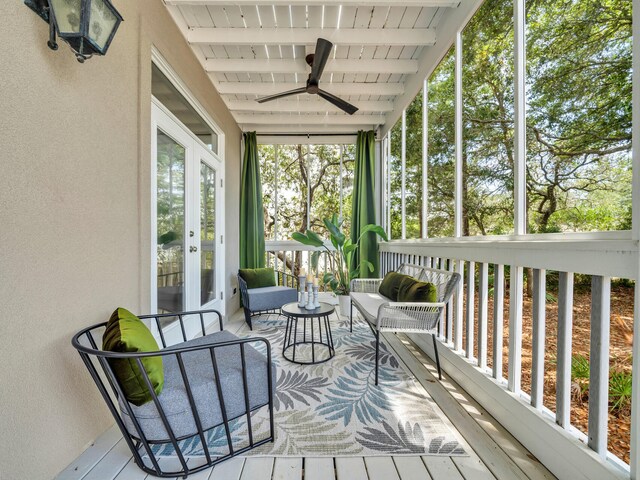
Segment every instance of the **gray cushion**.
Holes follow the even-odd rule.
[[[204,430],[223,423],[222,412],[216,388],[210,350],[182,353],[184,365],[200,420]],[[175,355],[163,356],[165,382],[163,390],[158,398],[175,436],[179,438],[195,434],[197,430],[177,360]],[[234,418],[246,413],[239,344],[216,349],[216,359],[220,377],[227,418]],[[245,352],[250,410],[268,402],[267,358],[249,345],[245,345]],[[151,441],[165,440],[169,438],[153,400],[139,407],[129,404],[147,439]],[[235,335],[224,331],[187,341],[172,348],[197,345],[207,345],[239,339]],[[120,407],[125,425],[131,434],[138,437],[132,422],[120,399]],[[275,383],[275,366],[272,364],[273,378]]]
[[[366,320],[375,325],[377,322],[378,309],[380,305],[390,302],[391,300],[378,293],[371,293],[351,292],[350,296],[354,306],[365,318]]]
[[[249,304],[249,309],[253,312],[268,310],[279,309],[284,305],[291,302],[297,302],[298,298],[298,293],[295,288],[280,286],[273,287],[266,287],[250,289],[248,290]]]

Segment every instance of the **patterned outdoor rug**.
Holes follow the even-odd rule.
[[[265,315],[253,319],[253,332],[245,324],[237,334],[245,337],[256,336],[265,337],[271,342],[273,359],[277,367],[275,402],[275,440],[248,452],[247,455],[275,456],[314,456],[453,455],[466,455],[452,426],[429,395],[382,342],[380,346],[379,386],[375,385],[374,366],[375,354],[373,334],[365,322],[354,318],[353,332],[349,333],[349,321],[334,314],[331,318],[331,328],[336,352],[334,357],[325,363],[314,365],[298,365],[283,358],[282,349],[285,332],[286,318],[276,315]],[[268,416],[266,407],[253,415],[254,439],[260,439],[260,432],[268,432]],[[226,437],[223,429],[213,429],[206,442],[226,454]],[[240,419],[232,424],[232,435],[239,446],[245,443],[246,420]],[[193,439],[185,449],[189,456],[203,455],[199,440]],[[173,454],[171,447],[164,447],[157,453],[167,455]],[[296,358],[305,353],[299,348],[296,353]],[[316,347],[316,352],[327,349]]]

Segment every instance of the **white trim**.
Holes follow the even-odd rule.
[[[279,144],[274,144],[275,167],[274,183],[275,181],[274,190],[274,238],[277,242],[278,238],[278,182],[279,160]]]
[[[436,30],[431,28],[295,28],[289,27],[267,28],[248,28],[194,27],[187,32],[187,40],[192,45],[302,45],[315,46],[317,39],[321,36],[336,45],[352,45],[363,46],[367,45],[402,46],[426,46],[433,45],[436,40]]]
[[[633,165],[632,172],[633,177],[632,192],[633,238],[636,240],[640,239],[640,0],[633,0],[632,9],[633,65],[632,116],[632,161]],[[640,480],[640,284],[636,281],[635,290],[634,317],[634,337],[632,357],[633,357],[631,431],[630,462],[631,476],[632,480]],[[640,263],[637,259],[635,266],[640,279]]]
[[[514,112],[515,116],[514,133],[514,168],[513,172],[514,178],[514,231],[515,235],[525,234],[527,230],[526,191],[526,59],[525,0],[514,0],[514,13],[515,31],[514,54],[515,62],[514,75],[515,107]]]
[[[401,238],[406,240],[406,110],[403,109],[401,125]]]
[[[554,234],[546,235],[529,235],[518,238],[512,237],[475,237],[417,240],[400,240],[380,243],[380,251],[416,255],[507,265],[519,265],[534,268],[631,279],[638,279],[638,243],[630,239],[622,239],[620,235],[607,235],[600,232],[591,235],[591,240],[585,234],[569,235]],[[625,234],[630,238],[630,232],[609,232],[613,234]],[[549,237],[556,235],[555,239]]]
[[[269,83],[263,82],[234,82],[228,81],[222,82],[216,81],[215,86],[218,92],[224,96],[225,101],[231,100],[230,95],[271,95],[290,90],[305,87],[307,83],[301,82],[297,83],[291,82],[282,83],[278,82]],[[369,96],[390,96],[404,94],[404,84],[400,83],[352,83],[332,82],[328,82],[323,82],[323,88],[331,93],[345,97],[353,96],[360,97],[363,91],[366,91]]]
[[[422,220],[422,230],[421,235],[424,239],[428,238],[428,153],[428,81],[425,77],[423,84],[422,121],[422,204],[421,208]]]
[[[207,72],[242,73],[252,72],[259,73],[308,74],[309,68],[303,58],[297,59],[257,59],[253,58],[243,59],[216,59],[210,58],[205,61],[204,67]],[[378,74],[382,73],[415,74],[418,70],[418,61],[409,59],[370,59],[366,60],[350,59],[329,59],[323,73],[367,73]]]
[[[298,145],[296,144],[306,145],[310,144],[317,145],[338,145],[342,144],[346,145],[355,144],[358,135],[349,135],[321,136],[310,134],[309,136],[303,135],[277,136],[265,134],[265,135],[258,133],[258,144],[267,145]]]
[[[462,31],[460,30],[456,33],[455,50],[455,151],[455,161],[454,214],[454,236],[459,237],[463,236],[462,227],[462,218],[463,200],[462,196],[463,182],[463,106],[462,83],[462,52],[463,46]]]
[[[272,128],[272,126],[277,124],[296,125],[325,125],[329,126],[340,125],[359,125],[363,124],[376,127],[384,122],[384,115],[366,114],[360,114],[351,116],[343,115],[315,114],[300,115],[281,113],[274,114],[264,113],[255,113],[233,112],[234,119],[240,124],[252,124],[257,125],[262,124],[268,126],[262,128]]]
[[[151,57],[152,61],[169,80],[178,91],[189,103],[211,129],[216,133],[218,140],[217,151],[213,151],[215,156],[224,161],[225,143],[225,136],[224,132],[212,118],[206,110],[202,106],[186,85],[175,72],[170,65],[164,58],[156,47],[151,45]],[[199,138],[198,140],[203,147],[208,148]]]

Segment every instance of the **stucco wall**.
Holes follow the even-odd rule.
[[[237,265],[238,217],[241,133],[159,0],[114,0],[125,20],[107,56],[79,65],[63,43],[56,53],[45,46],[49,27],[18,0],[0,2],[0,130],[0,408],[0,436],[0,479],[51,479],[113,422],[75,351],[70,346],[70,336],[82,327],[104,320],[118,304],[143,313],[149,308],[150,117],[150,78],[151,44],[155,45],[226,133],[226,232],[228,288]],[[227,291],[228,312],[234,311],[237,301]]]

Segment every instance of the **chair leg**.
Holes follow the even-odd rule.
[[[353,304],[354,303],[350,302],[350,332],[354,331],[353,330]]]
[[[376,343],[375,350],[376,348],[375,361],[375,384],[377,387],[378,383],[378,379],[379,361],[379,331],[376,331]]]
[[[439,358],[439,354],[438,354],[436,334],[434,333],[432,336],[434,348],[436,362],[439,379],[440,380],[442,380],[441,369]]]
[[[243,308],[245,317],[245,320],[251,331],[252,329],[251,312],[246,308]]]

